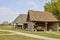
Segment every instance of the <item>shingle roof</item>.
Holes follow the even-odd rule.
[[[52,13],[46,12],[36,11],[30,10],[28,11],[29,17],[29,19],[32,21],[50,21],[48,22],[53,21],[58,21],[54,15]]]
[[[28,14],[20,14],[14,21],[13,23],[20,23],[21,24],[26,23],[27,15]]]

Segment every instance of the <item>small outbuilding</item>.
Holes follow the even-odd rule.
[[[27,29],[27,25],[28,27],[27,23],[26,18],[27,20],[27,14],[20,14],[14,21],[13,23],[15,28],[18,29]]]
[[[27,17],[28,25],[28,30],[31,31],[58,31],[59,24],[57,19],[56,19],[55,15],[51,14],[53,13],[45,12],[37,11],[29,10],[28,13]]]

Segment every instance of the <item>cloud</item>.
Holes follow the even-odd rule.
[[[4,7],[0,7],[0,22],[4,22],[2,21],[7,20],[10,22],[11,22],[16,18],[17,14],[17,13],[12,10],[12,9]]]
[[[0,14],[8,15],[12,15],[14,13],[11,9],[3,7],[0,7]]]
[[[29,5],[33,7],[29,9],[33,9],[33,8],[37,10],[39,9],[39,5],[36,3],[32,1],[29,1],[28,4]]]

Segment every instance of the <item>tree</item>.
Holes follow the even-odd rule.
[[[45,7],[44,5],[45,11],[52,12],[57,18],[58,19],[60,20],[60,0],[52,0],[48,3],[46,3]]]

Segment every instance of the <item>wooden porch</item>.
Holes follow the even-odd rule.
[[[59,23],[58,22],[30,22],[30,25],[29,26],[30,28],[29,28],[31,31],[58,31]],[[31,25],[31,26],[30,25]]]

